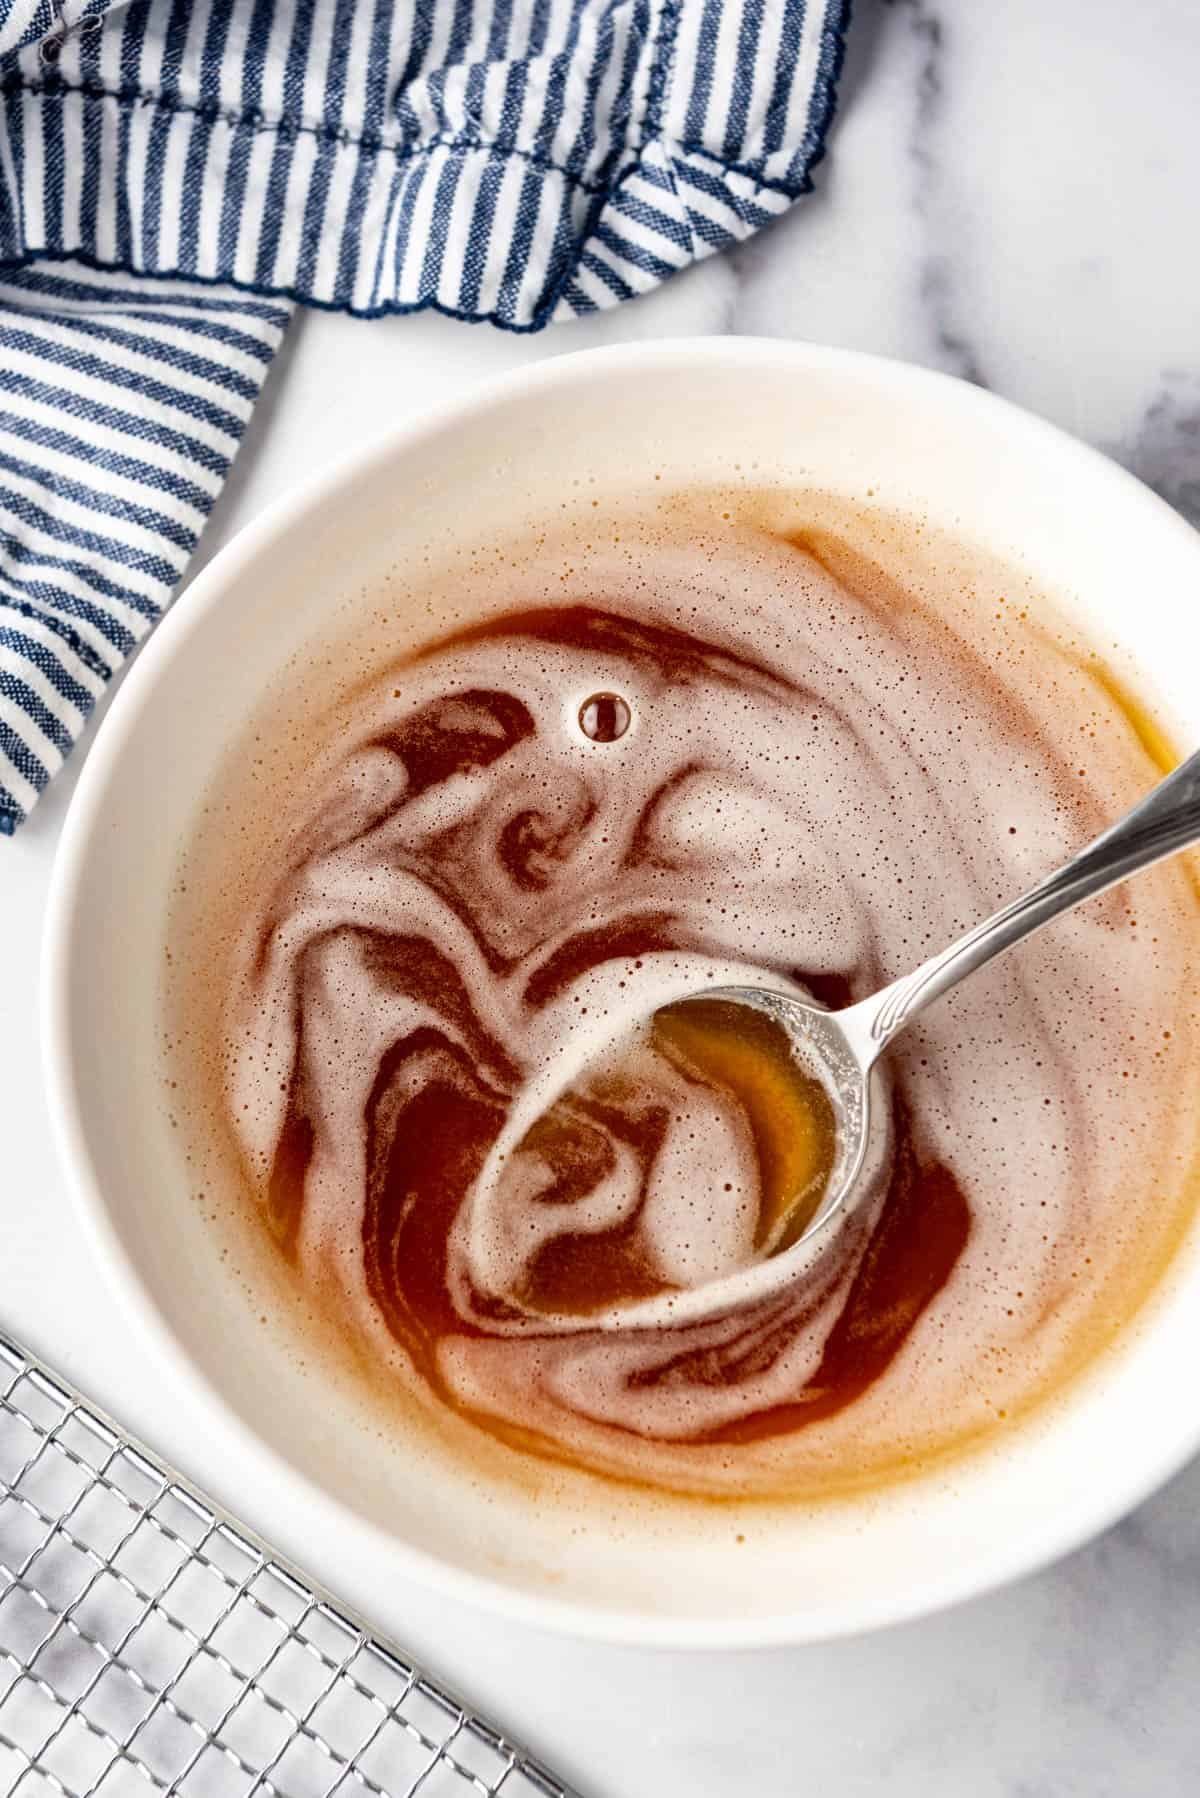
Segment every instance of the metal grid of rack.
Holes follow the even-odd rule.
[[[395,1648],[10,1339],[0,1333],[0,1798],[149,1798],[358,1798],[574,1798],[547,1769],[417,1669]]]

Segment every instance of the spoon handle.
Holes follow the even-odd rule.
[[[1106,832],[1038,885],[962,935],[940,953],[842,1015],[845,1022],[855,1019],[857,1038],[871,1060],[918,1013],[968,975],[1067,910],[1158,861],[1200,839],[1200,753],[1196,751]]]

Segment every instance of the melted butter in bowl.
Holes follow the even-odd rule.
[[[416,653],[347,635],[342,653],[359,665],[331,696],[324,662],[295,741],[276,741],[265,709],[258,781],[235,768],[225,798],[243,821],[240,847],[200,833],[172,930],[196,949],[169,991],[179,1090],[197,1095],[196,1163],[219,1136],[228,1206],[270,1241],[304,1339],[351,1347],[384,1418],[448,1417],[521,1459],[542,1458],[666,1493],[817,1497],[899,1476],[1005,1428],[1089,1364],[1149,1293],[1193,1212],[1191,1107],[1200,1031],[1187,999],[1200,973],[1200,907],[1186,867],[1163,867],[1062,923],[939,1007],[889,1058],[880,1131],[854,1210],[814,1240],[799,1279],[770,1283],[782,1211],[802,1191],[817,1205],[835,1148],[829,1103],[764,1013],[658,1003],[654,981],[684,957],[786,983],[834,1007],[867,995],[1085,842],[1154,778],[1152,756],[1113,683],[1007,570],[958,576],[952,547],[806,496],[693,497],[564,544],[549,529],[498,558],[432,576],[427,607],[442,623]],[[529,1116],[522,1107],[572,1027],[645,990],[654,1024]],[[726,1278],[737,1297],[721,1315],[688,1318],[687,1295]],[[662,1300],[654,1326],[610,1328],[613,1307]]]

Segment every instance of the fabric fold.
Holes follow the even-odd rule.
[[[0,264],[61,255],[144,273],[207,279],[368,315],[430,307],[523,331],[619,301],[754,232],[809,188],[832,112],[847,0],[490,0],[215,0],[203,7],[172,0],[129,0],[95,18],[96,0],[32,44],[27,26],[0,66]],[[60,20],[62,8],[41,6],[38,18]]]
[[[105,685],[165,610],[221,487],[291,312],[285,303],[183,282],[132,278],[65,262],[0,271],[0,834],[12,834],[61,764]]]

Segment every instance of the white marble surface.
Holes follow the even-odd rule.
[[[970,0],[858,0],[837,131],[815,195],[766,236],[617,315],[528,340],[430,318],[365,325],[314,315],[295,327],[203,549],[206,555],[287,485],[432,400],[536,357],[632,336],[724,331],[800,336],[887,352],[979,379],[1115,453],[1200,523],[1200,239],[1196,231],[1200,10],[1192,0],[1009,0],[1001,7]],[[35,1052],[35,946],[71,774],[65,776],[0,859],[0,1317],[513,1728],[595,1798],[778,1798],[810,1789],[826,1798],[1185,1798],[1200,1782],[1200,1463],[1098,1542],[1043,1575],[935,1619],[822,1649],[697,1657],[581,1646],[516,1629],[413,1588],[379,1593],[361,1544],[313,1538],[302,1513],[281,1514],[268,1489],[244,1490],[219,1416],[181,1414],[78,1241],[49,1139]],[[1180,1403],[1198,1404],[1195,1370],[1181,1370]]]

